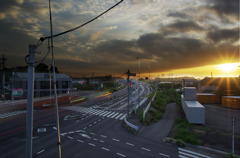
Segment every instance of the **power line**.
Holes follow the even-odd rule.
[[[76,30],[94,21],[95,20],[96,20],[103,15],[109,11],[117,6],[125,0],[122,0],[120,1],[105,11],[100,14],[94,18],[76,27],[66,31],[53,35],[52,36],[42,37],[40,39],[42,42],[46,39],[48,39],[52,37],[56,37],[62,35]]]

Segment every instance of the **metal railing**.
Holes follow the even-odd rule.
[[[143,122],[145,122],[145,118],[148,111],[151,106],[151,104],[154,100],[156,95],[156,91],[152,99],[149,103],[145,109],[143,113]]]

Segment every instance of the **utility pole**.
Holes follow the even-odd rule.
[[[4,53],[2,58],[0,58],[2,61],[2,65],[3,69],[2,74],[2,100],[5,101],[5,61],[7,60],[4,55]]]
[[[127,73],[128,77],[127,79],[128,93],[128,105],[127,114],[127,118],[129,118],[129,99],[130,95],[129,97],[130,93],[129,87],[130,89],[129,84],[129,77],[130,71],[129,68]]]
[[[51,9],[51,5],[50,0],[49,1],[49,6],[50,22],[51,38],[51,44],[52,56],[52,60],[53,82],[54,93],[55,105],[56,120],[57,132],[57,141],[58,153],[58,157],[61,158],[61,143],[60,132],[59,119],[58,104],[57,95],[56,86],[56,82],[55,65],[54,57],[53,44],[53,39],[52,34],[53,36],[52,20]]]
[[[29,45],[29,54],[28,71],[28,84],[27,101],[27,110],[26,127],[26,158],[32,158],[32,144],[33,126],[33,112],[34,94],[34,56],[35,46],[33,45]]]

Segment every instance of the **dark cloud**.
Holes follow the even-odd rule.
[[[207,37],[213,41],[213,42],[217,43],[223,41],[227,42],[228,40],[230,44],[231,43],[236,42],[239,38],[239,32],[238,28],[233,28],[235,29],[215,29],[214,31],[208,32]]]
[[[168,14],[169,17],[173,17],[183,19],[188,19],[189,17],[187,14],[179,12],[173,12]]]
[[[171,24],[165,26],[159,30],[159,32],[166,33],[184,32],[195,31],[203,31],[204,29],[203,27],[199,26],[196,22],[192,21],[186,21],[178,20]]]
[[[213,0],[209,1],[209,0],[207,1],[210,6],[209,8],[216,12],[219,17],[224,16],[232,16],[236,18],[237,19],[238,19],[239,13],[239,0]]]

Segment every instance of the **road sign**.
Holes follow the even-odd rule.
[[[13,97],[19,97],[23,96],[23,89],[21,88],[14,88],[12,92]]]

